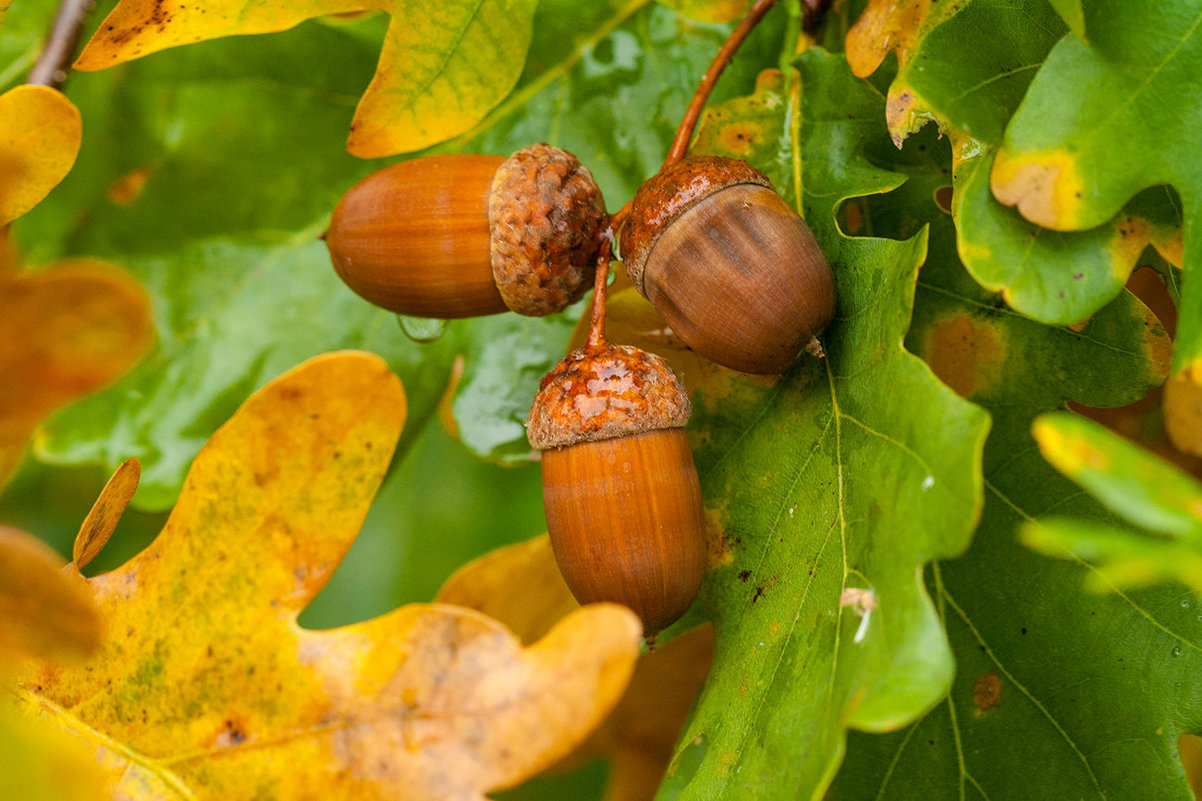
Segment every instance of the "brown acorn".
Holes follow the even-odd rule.
[[[834,317],[835,291],[832,270],[809,228],[792,207],[775,192],[766,176],[745,162],[723,157],[696,156],[674,163],[641,186],[620,235],[621,254],[631,281],[687,345],[716,363],[749,373],[779,373],[791,366],[804,348],[817,346],[816,337]]]
[[[544,501],[549,534],[559,566],[572,592],[581,603],[611,601],[629,606],[642,618],[647,634],[655,633],[681,616],[696,598],[705,565],[705,529],[699,481],[684,428],[691,410],[688,398],[677,377],[660,357],[633,347],[599,344],[572,353],[543,378],[528,421],[528,439],[542,454]]]
[[[592,281],[592,270],[608,220],[602,196],[591,174],[572,154],[543,143],[521,149],[509,157],[466,154],[431,156],[398,163],[370,175],[351,188],[338,203],[325,237],[336,272],[352,290],[378,306],[406,315],[447,319],[493,314],[510,309],[525,315],[544,315],[560,311],[583,296]]]

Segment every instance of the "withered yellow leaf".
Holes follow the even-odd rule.
[[[154,340],[149,296],[132,277],[106,263],[83,258],[59,262],[39,271],[0,271],[0,485],[4,484],[37,426],[51,413],[80,396],[107,385],[126,372]]]
[[[89,589],[79,575],[61,571],[64,560],[41,541],[21,531],[0,525],[0,659],[11,659],[23,655],[45,658],[78,658],[94,651],[100,640],[100,620]]]
[[[297,626],[296,617],[327,581],[354,539],[388,464],[406,414],[401,384],[378,356],[342,352],[312,359],[254,394],[198,454],[164,530],[147,549],[118,570],[89,580],[108,628],[98,655],[86,670],[47,668],[21,676],[25,701],[91,740],[118,778],[114,796],[124,798],[423,799],[479,800],[487,790],[512,785],[571,750],[616,703],[630,678],[641,632],[637,618],[623,607],[600,605],[581,609],[555,626],[541,641],[525,649],[501,624],[475,611],[441,604],[406,606],[373,620],[332,630],[314,632]]]
[[[846,38],[846,54],[853,73],[858,77],[866,77],[874,72],[891,50],[896,52],[900,63],[904,64],[909,52],[916,41],[931,11],[932,0],[870,0],[858,20],[848,31]]]
[[[713,627],[707,624],[685,633],[641,656],[622,700],[590,738],[557,766],[565,770],[600,756],[610,761],[611,767],[605,801],[649,801],[654,797],[673,754],[673,747],[713,661]],[[436,600],[470,607],[500,620],[526,641],[537,639],[557,621],[578,607],[558,569],[547,535],[495,550],[461,567],[440,589]]]
[[[218,0],[201,4],[165,4],[158,0],[121,0],[86,46],[75,66],[84,70],[102,69],[171,47],[225,36],[283,31],[313,17],[379,9],[392,15],[375,75],[355,113],[346,147],[352,154],[367,158],[417,150],[438,143],[469,129],[508,94],[518,80],[530,45],[535,0],[448,0],[420,3],[409,0],[304,0],[279,4],[262,0]]]
[[[20,85],[0,95],[0,227],[4,226],[36,205],[67,175],[74,163],[81,143],[82,127],[80,113],[66,97],[56,90],[44,86]],[[0,22],[4,9],[0,7]]]
[[[579,608],[558,567],[547,534],[527,541],[499,548],[464,565],[445,582],[435,597],[436,601],[475,609],[503,623],[524,642],[532,642],[543,636],[557,622]]]
[[[140,462],[132,457],[123,462],[109,479],[81,526],[73,545],[73,563],[77,571],[86,566],[106,545],[123,513],[135,493],[141,474]]]

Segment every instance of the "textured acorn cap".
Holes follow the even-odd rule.
[[[608,223],[603,197],[589,170],[572,154],[547,144],[533,144],[514,153],[496,170],[489,198],[490,251],[495,284],[509,309],[524,315],[540,316],[560,311],[583,296],[590,287],[604,231]]]
[[[531,445],[538,450],[560,448],[579,443],[627,436],[655,430],[685,427],[691,411],[690,402],[682,384],[666,362],[656,355],[631,346],[607,345],[573,351],[544,377],[533,403],[526,432]]]
[[[620,234],[620,251],[627,274],[637,290],[645,296],[644,275],[647,259],[660,235],[671,223],[704,198],[727,187],[743,184],[759,185],[771,189],[771,181],[762,173],[743,160],[714,156],[703,155],[689,157],[669,166],[645,182],[636,193],[629,214]]]

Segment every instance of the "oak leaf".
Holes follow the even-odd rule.
[[[46,416],[77,398],[109,384],[126,372],[148,349],[153,339],[150,300],[144,289],[128,275],[106,263],[92,259],[70,259],[37,271],[0,270],[0,344],[0,450],[0,487],[9,478],[29,440]]]
[[[93,604],[91,595],[77,575],[61,571],[63,560],[54,551],[37,539],[21,531],[0,524],[0,655],[10,655],[16,653],[45,658],[80,658],[95,650],[100,640],[100,619]]]
[[[1202,182],[1195,146],[1202,134],[1202,87],[1196,79],[1202,59],[1202,1],[1177,0],[1149,5],[1101,0],[1083,6],[1086,43],[1075,37],[1064,37],[1052,49],[1007,126],[991,170],[990,183],[995,197],[1038,225],[1059,231],[1080,231],[1094,228],[1115,218],[1137,193],[1171,184],[1180,195],[1185,229],[1194,233],[1202,224],[1196,201]],[[1202,357],[1202,290],[1187,280],[1183,289],[1181,322],[1174,359],[1175,373]],[[1186,269],[1201,262],[1195,240],[1185,237],[1178,264]],[[1079,102],[1064,103],[1064,97],[1079,98]]]
[[[1001,292],[1008,305],[1025,315],[1048,324],[1078,323],[1118,295],[1145,247],[1151,243],[1167,260],[1180,266],[1183,253],[1179,205],[1163,188],[1142,193],[1105,224],[1087,231],[1052,231],[1033,223],[998,201],[990,190],[990,170],[1010,123],[1053,50],[1082,44],[1066,34],[1066,25],[1079,22],[1070,2],[1057,3],[1055,10],[1044,0],[970,0],[963,3],[941,4],[924,19],[920,30],[908,42],[888,92],[886,119],[896,146],[931,120],[953,141],[954,192],[947,209],[955,216],[958,251],[971,275],[986,289]],[[1059,97],[1079,95],[1079,90],[1069,85]]]
[[[541,641],[525,649],[501,624],[474,611],[442,604],[406,606],[375,619],[325,632],[300,629],[295,618],[324,585],[353,541],[384,473],[406,414],[401,384],[378,356],[342,352],[312,359],[254,394],[199,453],[163,532],[146,550],[113,572],[88,580],[107,625],[98,655],[85,669],[54,667],[28,670],[20,676],[23,698],[43,714],[90,739],[116,780],[115,798],[481,799],[485,790],[510,786],[571,750],[616,703],[634,667],[641,629],[633,612],[611,605],[586,606],[556,625]]]
[[[54,659],[78,662],[94,651],[99,643],[101,622],[90,593],[77,573],[63,570],[63,559],[39,540],[23,532],[0,525],[0,754],[4,754],[0,776],[0,798],[27,801],[97,801],[104,795],[100,777],[85,745],[77,738],[51,726],[41,719],[22,716],[13,704],[11,674],[22,659]]]
[[[0,229],[26,212],[38,203],[63,179],[73,166],[80,147],[82,132],[81,116],[77,108],[59,91],[42,86],[22,85],[0,94]],[[5,9],[0,5],[0,23]]]
[[[872,74],[884,60],[889,52],[894,52],[900,63],[904,63],[927,26],[932,9],[932,0],[870,0],[856,22],[848,31],[846,38],[846,55],[853,74],[862,78]]]
[[[557,769],[569,769],[601,756],[611,763],[604,801],[648,801],[654,797],[673,753],[674,744],[707,675],[713,658],[714,640],[713,627],[707,624],[689,630],[640,656],[630,682],[620,702],[586,741],[557,765]],[[559,570],[546,534],[526,542],[500,548],[465,565],[444,584],[435,600],[470,607],[506,623],[525,643],[541,638],[556,622],[579,608]]]
[[[1165,581],[1178,581],[1197,592],[1202,591],[1202,486],[1193,478],[1093,422],[1068,413],[1049,413],[1035,420],[1032,433],[1044,458],[1061,472],[1087,490],[1121,520],[1114,522],[1056,516],[1029,522],[1021,531],[1025,544],[1048,555],[1081,560],[1096,565],[1087,582],[1095,591],[1114,591]]]
[[[915,310],[905,344],[950,385],[990,411],[993,423],[983,458],[985,508],[970,549],[958,559],[939,561],[928,568],[927,579],[955,654],[956,674],[947,697],[914,724],[890,735],[851,735],[846,760],[828,797],[833,801],[870,798],[1025,798],[1037,782],[1041,798],[1190,798],[1176,753],[1180,733],[1200,730],[1202,706],[1196,693],[1162,689],[1199,669],[1202,652],[1196,645],[1197,611],[1181,606],[1182,588],[1166,584],[1099,596],[1082,590],[1099,565],[1048,559],[1020,545],[1016,532],[1023,523],[1053,513],[1113,522],[1099,504],[1044,462],[1030,434],[1030,420],[1043,412],[1064,407],[1069,398],[1095,408],[1129,404],[1165,379],[1171,347],[1167,331],[1147,307],[1125,292],[1081,325],[1048,327],[1011,312],[997,296],[982,289],[960,264],[953,219],[938,202],[939,189],[946,186],[950,149],[933,128],[919,133],[893,165],[907,174],[907,183],[863,208],[864,219],[878,235],[903,235],[927,225],[931,248],[918,278]]]
[[[226,36],[283,31],[318,16],[382,10],[392,15],[375,76],[359,102],[346,146],[352,154],[367,158],[418,150],[468,130],[509,93],[519,78],[532,37],[534,0],[495,0],[412,3],[407,0],[310,0],[282,4],[251,0],[224,0],[197,5],[166,5],[160,0],[122,0],[103,22],[74,65],[81,70],[98,70],[168,48]]]

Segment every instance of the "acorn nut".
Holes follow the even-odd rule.
[[[620,248],[630,280],[688,346],[716,363],[748,373],[778,373],[787,369],[834,317],[835,283],[826,259],[805,221],[773,190],[767,176],[741,160],[710,156],[695,156],[679,161],[644,183],[637,193],[620,235]]]
[[[405,315],[450,319],[512,311],[535,316],[558,312],[580,298],[590,287],[603,233],[608,224],[602,196],[590,172],[570,153],[542,143],[521,149],[508,158],[469,154],[438,155],[401,162],[372,174],[351,188],[339,201],[325,237],[335,271],[353,291],[380,307]]]
[[[580,603],[611,601],[627,605],[642,618],[647,634],[655,633],[681,616],[695,600],[705,567],[704,517],[698,477],[684,428],[691,410],[688,398],[678,378],[660,357],[633,347],[605,344],[574,351],[544,377],[530,413],[527,432],[531,445],[542,451],[542,470],[546,518],[553,551],[570,589]]]

